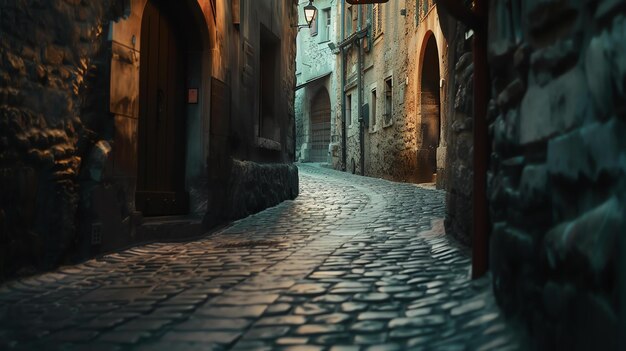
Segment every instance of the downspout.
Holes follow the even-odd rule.
[[[346,118],[345,114],[346,112],[346,93],[345,95],[346,78],[345,74],[346,58],[345,52],[343,47],[340,47],[341,51],[341,104],[342,112],[341,110],[342,122],[342,136],[341,145],[342,153],[341,170],[346,172],[347,166],[347,153]],[[345,41],[345,0],[341,0],[341,42]]]
[[[359,131],[359,140],[360,162],[360,173],[363,177],[365,174],[365,168],[364,161],[365,163],[364,142],[364,122],[362,110],[363,102],[363,53],[362,38],[359,38],[356,42],[358,49],[358,79],[357,83],[358,95],[358,109]],[[362,28],[361,23],[362,12],[360,7],[357,16],[357,32],[361,32]]]

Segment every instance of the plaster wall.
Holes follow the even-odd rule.
[[[328,44],[332,43],[336,45],[339,41],[340,24],[338,20],[339,6],[340,0],[321,0],[314,3],[318,9],[317,22],[317,34],[312,35],[316,30],[309,28],[303,28],[298,32],[297,41],[296,77],[297,85],[303,87],[296,91],[295,103],[296,119],[296,161],[310,162],[311,138],[310,130],[311,124],[310,113],[312,100],[320,89],[326,89],[329,95],[331,108],[331,150],[328,162],[339,157],[339,132],[336,121],[340,118],[338,111],[339,106],[337,90],[340,83],[340,77],[335,66],[336,60],[336,54],[332,52]],[[330,12],[331,22],[328,38],[322,34],[325,19],[324,12],[327,8]],[[300,1],[298,11],[300,24],[306,23],[303,11],[304,6],[308,4],[308,1]]]

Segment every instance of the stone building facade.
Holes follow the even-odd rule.
[[[167,237],[171,228],[184,226],[186,234],[200,234],[209,226],[227,220],[239,218],[298,195],[297,169],[293,165],[295,142],[294,106],[296,30],[290,26],[296,19],[297,3],[283,0],[188,0],[177,2],[159,0],[45,1],[5,1],[0,7],[0,217],[0,278],[12,274],[51,267],[69,259],[85,257],[137,242]]]
[[[467,29],[432,1],[421,0],[370,5],[350,5],[343,1],[318,0],[313,3],[318,9],[318,16],[312,28],[302,29],[298,36],[298,90],[296,94],[297,153],[300,161],[331,162],[334,168],[360,174],[361,167],[361,150],[359,116],[359,72],[362,71],[362,105],[366,105],[366,125],[363,135],[364,175],[411,182],[437,182],[438,186],[447,190],[448,213],[446,223],[448,230],[467,245],[471,242],[472,213],[472,71],[471,39],[466,38]],[[314,142],[313,115],[323,109],[330,120],[330,135],[320,144]],[[359,71],[359,49],[353,38],[359,32],[364,32],[362,67]],[[320,108],[320,98],[326,91],[330,93],[330,108]],[[310,156],[313,149],[323,152],[322,158]],[[300,1],[300,13],[308,2]],[[344,121],[346,133],[343,140]]]
[[[489,59],[492,72],[492,98],[488,117],[493,148],[488,182],[493,230],[491,241],[491,264],[497,298],[506,311],[521,318],[536,343],[535,349],[602,350],[623,350],[626,346],[626,222],[626,125],[624,109],[626,7],[623,1],[519,1],[491,2],[489,10]]]
[[[336,122],[340,115],[338,111],[337,94],[339,76],[335,72],[336,54],[328,44],[337,42],[339,21],[337,21],[339,8],[335,0],[317,0],[314,4],[319,11],[310,28],[304,27],[299,31],[297,39],[296,74],[297,83],[295,99],[296,113],[296,160],[303,162],[320,162],[327,163],[331,162],[332,153],[337,154],[337,137]],[[301,0],[299,4],[299,24],[305,24],[303,9],[309,2]]]
[[[404,3],[395,1],[382,4],[366,5],[354,5],[344,4],[343,15],[345,20],[343,38],[349,40],[351,36],[362,30],[367,30],[367,36],[363,41],[362,66],[359,70],[359,48],[354,42],[345,46],[345,109],[341,110],[346,120],[346,165],[342,164],[341,157],[333,157],[333,166],[360,173],[362,153],[365,175],[403,181],[420,182],[437,182],[443,187],[447,142],[447,126],[448,116],[445,107],[449,98],[448,91],[445,87],[449,80],[448,53],[448,41],[441,28],[438,10],[432,1],[412,1]],[[367,105],[366,109],[359,107],[359,74],[362,70],[362,105]],[[362,151],[359,118],[361,112],[365,122]],[[338,55],[337,67],[341,67],[341,55]]]

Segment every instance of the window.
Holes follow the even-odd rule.
[[[310,27],[310,36],[316,36],[318,33],[318,19],[319,15],[316,15],[313,20]]]
[[[375,89],[371,91],[370,109],[371,107],[370,118],[370,124],[373,128],[376,124],[376,118],[377,100],[376,91]]]
[[[326,9],[322,10],[322,19],[323,23],[322,24],[320,41],[323,42],[328,41],[330,40],[331,18],[331,12],[330,7]]]
[[[347,95],[346,100],[345,112],[346,116],[346,124],[347,126],[351,126],[352,122],[352,102],[351,95]]]
[[[392,123],[393,103],[393,91],[392,78],[390,77],[385,80],[385,110],[384,117],[385,125],[389,125]]]
[[[382,34],[383,30],[382,31],[383,25],[383,21],[381,4],[375,4],[374,3],[372,12],[373,10],[372,18],[373,16],[372,25],[372,33],[374,38],[375,38]]]
[[[276,115],[275,97],[275,93],[278,89],[278,67],[280,67],[280,55],[278,54],[280,49],[280,40],[273,35],[270,31],[261,25],[260,65],[259,100],[259,136],[265,138],[279,141],[280,129]]]
[[[429,11],[434,5],[434,1],[432,0],[416,0],[416,22],[418,23],[422,21],[425,18]]]

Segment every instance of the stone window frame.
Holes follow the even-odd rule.
[[[374,133],[378,131],[377,125],[381,125],[377,123],[378,112],[377,114],[378,106],[378,101],[379,97],[377,93],[378,90],[376,82],[375,84],[370,85],[369,89],[370,93],[369,98],[370,113],[369,130],[370,133]]]
[[[394,93],[393,88],[394,84],[393,74],[387,74],[385,76],[383,88],[385,100],[384,101],[384,113],[382,114],[383,120],[383,128],[386,128],[392,126],[394,122],[393,114],[394,110]],[[389,106],[389,112],[387,110]]]
[[[352,112],[352,95],[353,94],[350,93],[346,94],[346,104],[344,107],[344,111],[346,118],[346,125],[350,128],[351,128],[353,123]]]

